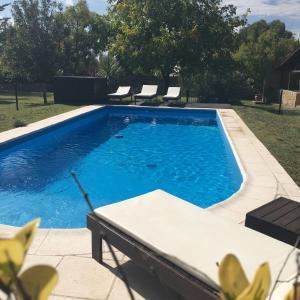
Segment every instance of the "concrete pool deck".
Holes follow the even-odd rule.
[[[60,277],[59,282],[50,299],[56,300],[65,299],[106,299],[110,300],[119,299],[130,299],[123,283],[120,278],[110,254],[107,249],[104,256],[107,267],[97,264],[91,257],[91,245],[90,234],[87,229],[40,229],[29,252],[25,267],[37,264],[50,264],[57,268]],[[215,214],[232,222],[243,224],[247,212],[268,202],[280,196],[286,197],[300,202],[300,189],[278,162],[249,129],[233,109],[218,109],[217,111],[225,128],[244,174],[244,182],[240,190],[228,199],[207,209]],[[175,299],[172,295],[162,287],[157,280],[136,266],[120,252],[116,252],[119,259],[121,261],[135,295],[136,299]],[[63,121],[99,108],[101,106],[88,106],[25,126],[0,133],[0,144],[12,139],[34,132]],[[0,224],[0,237],[10,237],[18,228]],[[275,296],[271,299],[280,299]]]

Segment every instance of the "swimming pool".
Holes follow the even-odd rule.
[[[85,215],[89,210],[69,173],[74,170],[89,195],[95,207],[100,206],[126,199],[157,189],[162,189],[203,208],[206,208],[227,198],[240,189],[243,179],[241,173],[219,118],[215,110],[120,107],[112,107],[108,106],[69,120],[25,137],[0,145],[0,223],[19,226],[38,216],[42,217],[42,228],[77,228],[85,226]]]

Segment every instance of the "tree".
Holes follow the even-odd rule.
[[[241,66],[241,70],[253,83],[254,90],[263,91],[270,75],[283,59],[290,53],[300,46],[299,41],[296,40],[292,32],[286,30],[285,24],[278,20],[268,23],[264,19],[242,29],[239,34],[239,39],[240,45],[238,50],[234,56],[236,60]]]
[[[99,60],[97,73],[96,75],[107,78],[109,88],[110,87],[112,87],[116,81],[120,80],[120,79],[124,73],[122,69],[117,60],[111,53],[107,52],[108,53],[101,53],[99,56]]]
[[[1,26],[9,20],[11,18],[6,17],[2,17],[1,19],[0,17],[0,26]],[[6,7],[10,5],[10,3],[8,3],[0,5],[0,12],[5,10]]]
[[[76,5],[67,7],[66,11],[63,13],[64,33],[64,37],[62,43],[63,50],[64,52],[62,66],[62,73],[65,75],[95,75],[97,68],[97,58],[100,52],[106,48],[109,31],[108,23],[105,17],[90,11],[85,0],[79,0]]]
[[[234,42],[236,29],[243,24],[242,18],[237,17],[235,7],[231,5],[222,6],[220,0],[138,0],[125,0],[121,1],[110,1],[110,8],[109,17],[111,21],[114,38],[111,39],[110,48],[124,69],[131,72],[157,75],[163,79],[167,88],[169,84],[169,75],[173,72],[175,67],[182,72],[190,73],[205,67],[214,59],[230,55]]]
[[[3,47],[5,39],[5,31],[7,27],[7,23],[9,19],[8,17],[4,17],[0,18],[0,50],[2,54],[3,48]],[[11,4],[8,3],[0,5],[0,12],[5,10],[5,8]],[[0,68],[0,75],[3,75],[3,73],[1,66]],[[2,67],[1,57],[0,58],[0,67],[1,65]]]
[[[57,40],[55,35],[56,27],[55,14],[62,8],[57,1],[49,0],[15,0],[12,5],[12,15],[14,22],[8,25],[5,35],[5,42],[3,54],[4,58],[7,62],[7,70],[14,76],[22,77],[27,80],[41,82],[48,82],[56,72],[56,62]]]

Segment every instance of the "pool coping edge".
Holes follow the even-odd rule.
[[[300,202],[300,189],[279,163],[246,125],[233,109],[195,108],[183,108],[190,110],[211,110],[215,111],[221,123],[230,146],[243,177],[243,181],[239,190],[228,198],[206,209],[237,223],[243,223],[247,212],[275,199],[276,197],[283,196],[288,197]],[[89,105],[61,114],[29,124],[25,127],[17,128],[6,131],[0,133],[0,144],[6,143],[64,122],[85,114],[112,105]],[[50,229],[41,229],[42,230],[71,231],[86,230],[85,228],[65,229]],[[183,109],[174,107],[153,107],[156,109]],[[0,224],[0,228],[4,226],[6,228],[17,228],[9,225]],[[260,194],[258,197],[254,193],[255,188],[259,190]],[[140,106],[130,105],[130,107],[143,107],[150,108],[146,106]],[[117,107],[129,107],[124,104]],[[256,169],[254,164],[259,164]],[[283,183],[281,178],[285,178]]]

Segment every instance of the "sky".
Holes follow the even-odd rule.
[[[296,37],[300,39],[300,0],[234,0],[223,0],[223,4],[231,4],[235,5],[238,9],[238,14],[244,14],[249,7],[251,12],[248,18],[249,23],[252,23],[262,18],[268,20],[266,21],[271,21],[275,19],[279,19],[285,22],[287,29],[295,33]],[[91,10],[95,11],[100,14],[106,13],[107,4],[107,0],[87,0],[89,6]],[[73,5],[78,0],[61,0],[67,5]],[[0,0],[0,5],[7,2],[10,0]],[[7,15],[9,14],[9,10],[1,14]]]

